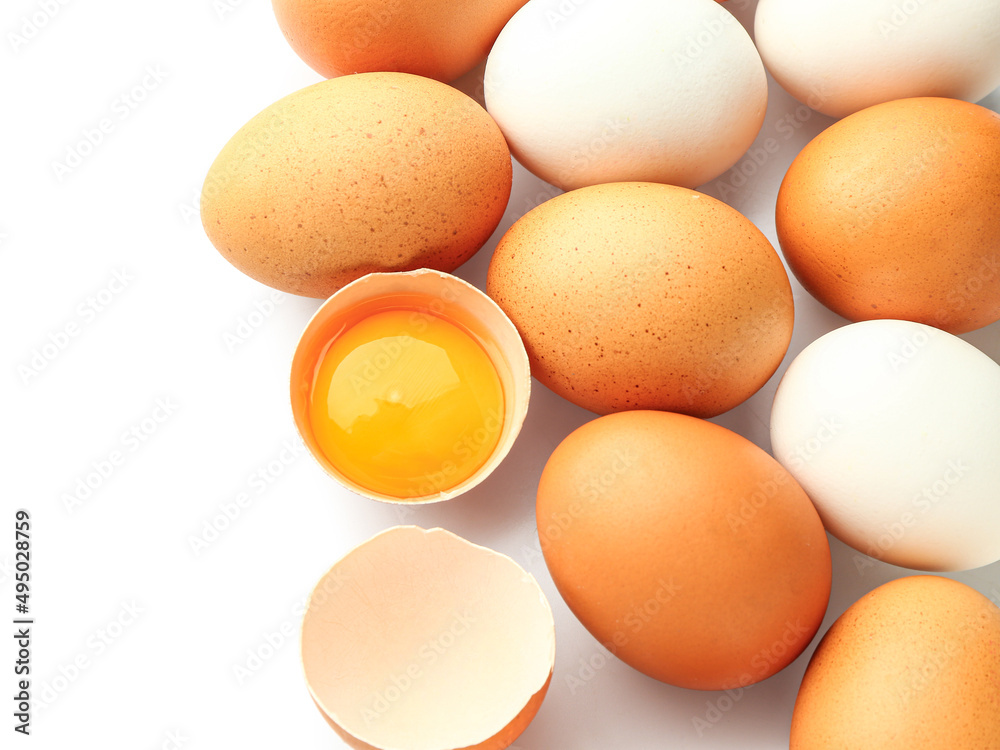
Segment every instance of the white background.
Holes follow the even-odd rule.
[[[22,506],[33,516],[33,688],[36,700],[31,738],[13,737],[24,746],[127,748],[344,747],[312,706],[300,673],[297,634],[303,600],[318,577],[351,547],[397,522],[442,527],[510,555],[538,578],[552,603],[557,622],[557,664],[548,697],[534,722],[515,745],[519,749],[785,748],[795,694],[811,648],[784,672],[736,696],[682,690],[655,682],[603,654],[562,603],[541,560],[533,519],[534,491],[545,459],[561,438],[593,416],[536,385],[525,428],[506,463],[478,489],[451,503],[402,511],[339,490],[298,445],[287,396],[288,364],[299,334],[319,301],[273,294],[228,265],[203,235],[196,209],[201,181],[219,149],[244,122],[273,101],[319,79],[285,44],[266,0],[153,2],[61,0],[56,13],[25,45],[11,40],[44,0],[5,0],[0,25],[2,162],[0,196],[0,304],[2,308],[2,407],[3,511],[0,515],[0,618],[13,629],[13,515]],[[758,142],[775,137],[781,147],[758,165],[748,160],[703,189],[746,213],[776,245],[772,213],[777,185],[797,151],[832,120],[802,108],[771,82],[769,111]],[[882,564],[858,565],[863,559],[832,539],[835,570],[832,600],[823,631],[855,599],[885,581],[908,572]],[[519,215],[557,192],[517,167],[509,208],[492,240],[458,274],[482,287],[492,247]],[[768,448],[766,421],[778,375],[750,401],[716,420]],[[786,364],[808,341],[843,323],[795,286],[798,321]],[[4,748],[13,732],[13,638],[1,637]],[[97,490],[73,508],[64,499],[116,450],[122,459]],[[54,167],[107,117],[110,130],[73,171],[57,176]],[[955,576],[994,598],[1000,596],[1000,564]],[[226,507],[236,518],[204,549],[191,544]],[[964,337],[999,359],[1000,327],[994,325]],[[35,355],[54,341],[65,345],[27,376]],[[753,0],[729,4],[745,24],[752,18]],[[983,103],[1000,110],[1000,92]],[[711,720],[699,735],[694,718]],[[603,665],[591,675],[584,662]]]

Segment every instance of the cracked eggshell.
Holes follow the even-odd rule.
[[[597,418],[574,431],[554,450],[541,475],[537,497],[537,522],[544,558],[561,595],[578,619],[611,653],[650,677],[681,687],[708,690],[744,688],[783,669],[808,645],[819,627],[827,607],[831,582],[831,555],[822,524],[808,497],[784,468],[762,449],[729,429],[696,418],[665,412],[631,411]]]
[[[916,320],[957,334],[970,331],[1000,320],[1000,215],[1000,115],[978,105],[944,98],[914,98],[879,104],[844,118],[819,134],[796,156],[781,184],[776,203],[776,229],[783,254],[801,285],[825,306],[852,321],[886,318]]]
[[[519,162],[542,179],[567,190],[588,185],[620,181],[651,181],[697,188],[729,169],[750,147],[762,125],[767,103],[767,83],[763,64],[746,30],[727,9],[712,0],[619,0],[615,2],[570,3],[565,0],[530,0],[505,26],[489,54],[484,80],[487,110],[497,120]]]
[[[1000,610],[992,601],[964,583],[937,576],[910,576],[887,582],[855,602],[831,627],[814,652],[799,689],[792,717],[790,750],[826,750],[830,748],[864,748],[868,750],[939,750],[943,748],[1000,748]]]
[[[377,501],[410,505],[433,503],[451,499],[469,491],[487,478],[506,457],[516,440],[527,414],[530,399],[531,377],[529,360],[517,329],[495,302],[481,290],[456,276],[428,269],[418,271],[368,274],[337,291],[318,309],[302,333],[293,356],[290,377],[290,398],[293,417],[300,436],[314,458],[329,475],[352,492]],[[323,452],[313,433],[309,417],[309,400],[315,374],[327,345],[360,310],[377,309],[388,298],[439,315],[467,330],[484,349],[496,369],[504,393],[504,411],[500,439],[488,460],[470,477],[453,488],[422,497],[396,497],[371,490],[345,476]]]
[[[552,198],[520,218],[501,239],[489,265],[487,291],[521,331],[535,377],[559,395],[598,414],[631,409],[661,409],[711,418],[737,405],[761,388],[779,366],[791,339],[794,313],[791,286],[780,259],[763,234],[739,212],[718,200],[689,189],[652,183],[618,183],[583,188]]]
[[[806,3],[795,0],[759,0],[755,13],[755,41],[766,66],[777,82],[796,99],[827,115],[839,118],[878,103],[904,98],[930,96],[979,101],[1000,85],[1000,0],[812,0]]]
[[[933,327],[908,321],[882,320],[848,324],[813,341],[791,362],[777,388],[772,407],[770,424],[773,455],[792,473],[814,502],[828,530],[844,543],[865,554],[894,565],[926,571],[956,571],[980,567],[1000,560],[1000,505],[997,501],[1000,467],[1000,365],[962,339]]]
[[[201,214],[207,236],[227,260],[250,277],[284,292],[323,298],[366,273],[430,268],[450,272],[470,258],[488,240],[504,213],[511,189],[512,167],[509,150],[496,123],[473,99],[445,84],[418,76],[400,73],[364,73],[317,83],[277,101],[252,119],[231,138],[211,166],[202,191]]]
[[[301,652],[307,685],[314,702],[337,733],[352,747],[362,750],[500,750],[509,746],[531,722],[541,704],[551,678],[555,650],[554,619],[548,603],[534,578],[508,557],[469,542],[445,530],[400,526],[381,532],[346,555],[321,579],[313,591],[302,623]]]

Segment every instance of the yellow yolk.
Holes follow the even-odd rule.
[[[368,490],[403,499],[422,497],[449,490],[472,476],[488,459],[499,441],[504,415],[504,393],[496,369],[482,346],[465,329],[431,313],[410,309],[391,309],[376,312],[346,328],[331,342],[319,362],[308,408],[313,434],[322,452],[343,475]]]

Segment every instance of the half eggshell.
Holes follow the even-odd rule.
[[[480,289],[459,278],[446,273],[427,269],[409,272],[381,273],[369,274],[349,284],[330,297],[317,311],[302,334],[293,358],[291,373],[291,402],[294,419],[305,444],[324,470],[349,490],[372,499],[391,503],[424,504],[450,499],[475,487],[494,471],[513,446],[527,413],[531,386],[530,364],[521,338],[514,325],[498,305]],[[449,489],[418,497],[395,497],[369,489],[348,478],[325,456],[312,431],[309,419],[309,401],[314,375],[325,346],[360,309],[376,309],[389,298],[397,298],[409,305],[443,317],[468,331],[483,347],[496,369],[504,393],[504,416],[498,443],[488,460],[469,478]]]
[[[312,698],[328,722],[351,747],[367,750],[440,750],[466,749],[497,750],[508,747],[525,729],[539,709],[551,678],[555,647],[554,623],[551,609],[535,579],[511,559],[443,530],[401,526],[383,531],[345,555],[315,586],[302,625],[301,652],[307,685]]]

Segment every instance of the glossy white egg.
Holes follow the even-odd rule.
[[[916,96],[937,96],[977,102],[1000,85],[1000,0],[767,0],[759,0],[755,17],[755,41],[766,66],[777,82],[798,100],[827,115],[841,117],[877,103]]]
[[[847,325],[818,338],[797,356],[782,378],[773,401],[770,430],[774,455],[799,482],[816,505],[828,531],[864,554],[899,566],[930,571],[955,571],[980,567],[1000,559],[1000,366],[972,345],[954,335],[923,324],[894,320],[874,320]]]
[[[659,182],[694,188],[714,178],[732,166],[752,143],[762,124],[767,102],[767,81],[762,62],[746,30],[730,12],[714,0],[618,0],[614,2],[571,3],[564,0],[531,0],[510,19],[491,50],[485,73],[485,100],[518,160],[539,177],[564,189],[618,181]]]

